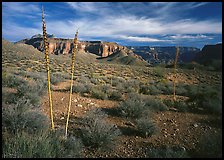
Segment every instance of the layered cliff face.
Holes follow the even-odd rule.
[[[78,44],[78,50],[82,52],[88,52],[93,53],[102,57],[106,57],[122,49],[125,49],[126,47],[118,45],[119,44],[111,42],[93,41],[79,41]],[[51,36],[52,37],[48,37],[49,49],[49,53],[58,55],[59,54],[68,54],[73,52],[73,39],[69,39],[55,38]],[[43,50],[44,52],[44,46],[43,42],[42,37],[38,36],[34,36],[30,39],[25,39],[18,42],[16,43],[23,43],[28,44],[33,46],[42,52]]]
[[[160,63],[162,62],[169,63],[169,62],[174,60],[175,58],[176,52],[176,48],[175,46],[161,47],[140,46],[130,46],[127,48],[131,49],[134,53],[139,55],[142,57],[151,64],[156,63]],[[200,49],[193,47],[179,47],[180,50],[179,55],[178,61],[181,62],[191,62],[196,56],[200,50]]]

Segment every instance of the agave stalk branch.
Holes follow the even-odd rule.
[[[70,111],[72,100],[72,95],[73,81],[75,66],[75,58],[77,50],[78,42],[78,30],[75,35],[74,42],[74,47],[72,55],[72,60],[71,75],[71,79],[70,92],[69,103],[67,117],[65,132],[65,137],[67,137],[68,126]]]
[[[173,100],[176,101],[176,75],[177,77],[176,69],[177,63],[179,52],[179,47],[176,47],[176,55],[174,63],[174,75],[173,88]]]
[[[47,39],[46,24],[44,18],[44,10],[42,6],[42,16],[43,32],[44,46],[45,54],[46,66],[47,74],[48,88],[49,104],[50,108],[50,112],[49,115],[50,113],[51,125],[52,129],[54,129],[53,111],[52,102],[52,97],[50,83],[50,72],[49,61],[48,44]]]

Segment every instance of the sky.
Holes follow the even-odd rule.
[[[211,44],[222,43],[222,2],[2,2],[2,38],[14,42],[27,38],[31,38],[34,34],[42,34],[42,5],[44,6],[45,20],[48,34],[53,34],[58,38],[74,38],[76,30],[80,31],[78,37],[80,41],[93,41],[98,40],[112,42],[116,42],[121,45],[128,46],[184,46],[201,48],[207,44]]]

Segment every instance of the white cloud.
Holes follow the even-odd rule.
[[[141,42],[167,42],[171,40],[166,40],[154,38],[146,37],[131,36],[120,36],[120,38],[127,40]]]
[[[2,31],[3,35],[3,37],[8,39],[9,40],[14,41],[18,41],[25,38],[29,38],[33,35],[40,33],[42,33],[42,32],[41,28],[24,27],[20,26],[19,26],[15,23],[9,23],[5,25],[8,27],[3,27]]]
[[[41,12],[40,8],[37,5],[25,3],[19,2],[6,2],[2,3],[2,4],[5,11],[10,11],[12,13],[27,13],[25,14],[30,13]]]
[[[131,37],[140,37],[143,35],[171,34],[177,34],[177,36],[172,36],[174,37],[170,37],[174,39],[181,38],[209,38],[207,37],[203,37],[203,34],[211,33],[222,33],[222,25],[220,22],[204,21],[198,21],[196,22],[190,19],[186,21],[185,20],[168,23],[164,23],[156,19],[144,18],[139,18],[134,16],[130,16],[124,17],[103,17],[100,19],[83,19],[64,21],[46,21],[48,33],[54,33],[56,36],[61,37],[73,38],[76,30],[79,28],[79,35],[83,38],[93,38],[97,37],[116,38],[124,38],[124,35]],[[195,37],[191,36],[179,36],[182,34],[202,34]],[[143,40],[145,39],[136,39],[137,40]],[[150,41],[148,38],[147,41]],[[134,38],[131,39],[134,40]]]
[[[97,7],[94,2],[67,2],[70,6],[71,7],[76,10],[86,12],[95,12],[97,9]]]
[[[212,37],[201,34],[193,35],[186,35],[176,34],[178,35],[169,36],[169,38],[176,39],[214,39]]]

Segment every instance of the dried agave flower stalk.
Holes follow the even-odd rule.
[[[72,92],[73,82],[74,72],[75,62],[75,58],[77,50],[78,42],[78,30],[75,35],[74,42],[74,47],[72,55],[72,62],[71,75],[72,73],[71,77],[71,81],[70,92],[69,104],[68,109],[68,114],[66,123],[65,134],[65,139],[67,136],[68,125],[69,119],[70,111],[72,99]]]
[[[179,47],[176,47],[176,55],[174,65],[174,75],[173,88],[173,100],[176,101],[176,79],[177,73],[176,72],[176,68],[178,57],[179,51]]]
[[[44,10],[42,6],[42,15],[43,31],[44,47],[45,52],[46,68],[47,72],[48,88],[49,104],[50,108],[50,112],[51,124],[53,130],[54,128],[53,112],[52,102],[52,98],[50,84],[50,75],[49,60],[48,46],[47,37],[46,28],[46,24],[44,18]]]

